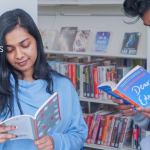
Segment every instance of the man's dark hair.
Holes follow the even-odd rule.
[[[144,14],[144,13],[150,9],[150,0],[125,0],[123,4],[123,10],[126,16],[131,18],[136,17],[136,19],[132,22],[127,23],[129,24],[134,23],[138,21]]]

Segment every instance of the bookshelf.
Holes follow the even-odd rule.
[[[130,19],[125,17],[121,10],[122,8],[123,0],[65,0],[38,0],[38,28],[43,29],[41,30],[48,29],[55,29],[60,31],[61,27],[77,27],[81,30],[91,30],[91,35],[88,47],[86,52],[73,52],[65,51],[45,50],[46,53],[54,54],[58,54],[60,59],[62,55],[95,56],[109,57],[139,59],[147,59],[147,70],[150,71],[150,60],[148,56],[150,56],[150,43],[148,42],[150,39],[150,28],[143,26],[143,23],[140,19],[135,25],[128,25],[123,22],[126,21],[133,21]],[[126,55],[120,54],[122,44],[125,31],[126,32],[141,32],[141,37],[137,53],[136,55]],[[99,31],[111,31],[111,37],[110,41],[109,46],[106,53],[96,53],[92,52],[93,46],[95,40],[96,32]],[[80,101],[85,101],[90,102],[110,104],[116,105],[110,100],[97,100],[93,98],[89,98],[79,97]],[[86,144],[85,142],[84,146],[86,147],[98,149],[105,149],[110,150],[114,149],[115,150],[120,148],[116,148],[101,146],[94,144]],[[121,150],[132,150],[131,146],[120,149]]]

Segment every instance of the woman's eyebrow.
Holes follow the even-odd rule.
[[[28,38],[27,38],[22,41],[17,44],[19,44],[23,43],[25,41],[30,39]],[[11,47],[13,45],[6,45],[7,47]]]

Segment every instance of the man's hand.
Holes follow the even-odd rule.
[[[136,109],[138,110],[138,112],[145,116],[149,119],[150,119],[150,107],[145,108],[141,107]]]
[[[133,109],[134,107],[134,105],[128,105],[123,103],[125,102],[121,99],[119,99],[113,98],[112,100],[113,102],[118,104],[120,111],[123,115],[127,116],[131,116],[135,114],[136,112],[137,111]],[[149,110],[150,110],[150,109],[149,108]]]
[[[34,141],[35,146],[40,150],[54,150],[54,141],[52,137],[48,135],[45,135],[44,137],[37,141]]]

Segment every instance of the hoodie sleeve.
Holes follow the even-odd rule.
[[[84,120],[81,118],[83,118],[82,116],[82,112],[80,112],[76,113],[72,118],[72,121],[68,129],[67,133],[64,134],[60,133],[55,133],[50,136],[54,139],[55,146],[55,150],[78,150],[83,147],[83,145],[87,137],[87,132],[88,130]]]
[[[145,130],[150,131],[150,120],[146,117],[138,112],[134,115],[132,116],[131,117],[136,124]]]
[[[6,142],[0,144],[0,150],[4,150],[3,149],[5,143]]]
[[[71,116],[71,120],[69,122],[67,130],[65,133],[54,133],[50,136],[54,139],[55,146],[55,150],[80,150],[82,148],[85,141],[87,137],[88,131],[87,125],[86,124],[83,118],[82,111],[79,100],[79,98],[75,89],[71,82],[69,81],[71,83],[68,87],[70,88],[70,92],[63,94],[68,94],[66,95],[72,98],[68,99],[69,101],[71,100],[72,102],[71,111],[67,113],[73,114]]]

